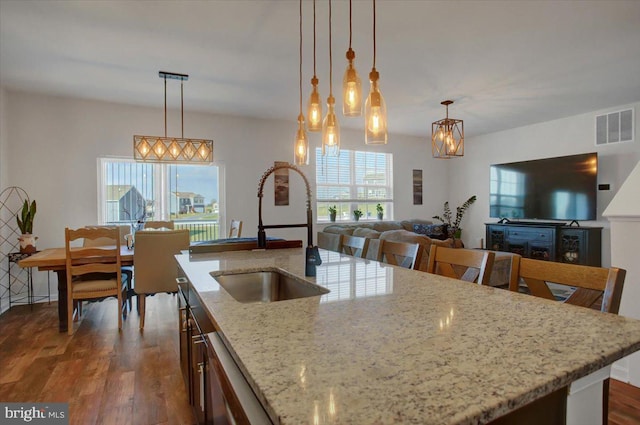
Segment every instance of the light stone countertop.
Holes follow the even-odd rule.
[[[304,278],[304,248],[264,251],[246,251],[176,256],[245,376],[275,423],[290,424],[477,424],[487,422],[570,383],[640,349],[640,321],[438,276],[320,250],[323,264],[317,268],[317,277],[305,279],[330,289],[330,293],[315,297],[269,303],[239,303],[217,284],[209,272],[254,271],[266,268],[279,268]]]

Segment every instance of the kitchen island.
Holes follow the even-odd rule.
[[[274,424],[391,424],[476,424],[490,422],[552,393],[565,395],[564,389],[590,375],[598,385],[611,362],[640,349],[640,321],[506,291],[320,250],[323,263],[317,267],[317,277],[304,278],[330,290],[326,295],[268,303],[239,303],[220,286],[211,274],[278,269],[304,277],[304,248],[260,251],[247,251],[175,256],[223,341]],[[586,408],[579,397],[575,406],[569,396],[568,424],[601,401],[586,389]],[[601,418],[588,416],[596,424]]]

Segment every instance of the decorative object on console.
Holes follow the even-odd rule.
[[[376,206],[377,216],[378,220],[382,220],[383,218],[384,210],[381,204],[379,202]]]
[[[353,211],[354,220],[357,221],[359,221],[360,217],[364,214],[363,213],[360,209],[357,209]]]
[[[448,118],[448,105],[455,103],[451,100],[446,100],[440,103],[446,107],[446,118],[436,121],[432,123],[432,156],[435,158],[445,158],[443,159],[464,156],[464,125],[463,120]]]
[[[317,89],[318,81],[316,74],[316,1],[313,0],[313,50],[314,54],[313,59],[314,74],[311,80],[312,86],[312,91],[309,99],[307,116],[308,120],[308,130],[311,132],[318,132],[322,131],[322,105],[320,100],[320,96]]]
[[[323,120],[322,129],[322,154],[329,156],[338,156],[340,151],[340,130],[338,121],[334,109],[335,99],[332,92],[332,1],[329,0],[329,91],[329,95],[327,99],[327,114]]]
[[[299,106],[298,125],[294,145],[294,163],[297,165],[308,165],[309,161],[309,149],[307,135],[305,129],[305,121],[302,109],[302,0],[299,0]]]
[[[331,222],[335,222],[336,221],[336,217],[337,211],[336,205],[334,205],[328,207],[329,217]]]
[[[369,75],[370,83],[370,91],[365,104],[365,144],[387,144],[387,119],[386,104],[378,86],[379,74],[375,67],[376,61],[376,13],[375,0],[373,0],[373,66]]]
[[[456,208],[456,215],[454,220],[452,217],[452,212],[449,206],[449,202],[447,200],[444,204],[444,211],[442,217],[437,215],[431,218],[439,220],[448,225],[449,236],[455,239],[460,239],[461,235],[461,230],[460,225],[463,217],[466,211],[476,200],[476,196],[474,195],[468,199],[460,206]]]
[[[164,118],[165,124],[164,137],[156,136],[133,135],[133,145],[134,159],[139,161],[158,162],[169,162],[178,163],[182,162],[199,163],[209,163],[213,162],[213,141],[202,139],[184,139],[184,130],[183,93],[183,82],[188,80],[189,75],[159,71],[159,76],[164,79]],[[167,137],[167,96],[166,91],[167,83],[167,79],[176,79],[181,81],[181,123],[182,133],[180,138],[171,137]]]
[[[343,80],[343,115],[346,117],[357,117],[362,115],[362,103],[361,99],[362,93],[361,84],[361,80],[353,64],[355,57],[355,53],[352,48],[352,1],[349,0],[349,48],[346,53],[346,57],[348,61],[348,66],[345,72]]]
[[[26,253],[30,254],[36,252],[36,241],[38,237],[32,235],[33,227],[33,222],[37,209],[36,201],[34,199],[29,205],[29,201],[25,198],[20,215],[16,215],[17,224],[21,232],[21,235],[18,239],[20,243],[20,253]]]

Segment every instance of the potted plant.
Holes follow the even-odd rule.
[[[382,220],[383,218],[384,210],[381,204],[379,202],[376,206],[377,216],[378,220]]]
[[[466,211],[476,200],[476,196],[474,195],[465,201],[461,206],[456,208],[456,215],[452,222],[452,212],[449,206],[448,201],[444,203],[444,212],[442,216],[438,215],[431,217],[440,221],[447,225],[449,235],[455,239],[460,239],[461,235],[461,230],[460,225],[463,217]]]
[[[363,212],[359,209],[357,209],[353,211],[354,219],[355,221],[359,221],[359,219],[363,214]]]
[[[20,243],[20,252],[30,254],[36,252],[36,243],[37,237],[32,235],[34,218],[37,209],[35,200],[30,203],[25,199],[22,209],[20,214],[16,216],[18,226],[22,234],[18,239]]]
[[[331,222],[335,222],[336,220],[337,209],[335,205],[334,206],[330,206],[328,207],[329,217]]]

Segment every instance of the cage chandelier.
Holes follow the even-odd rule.
[[[446,100],[440,103],[446,107],[446,118],[437,121],[432,123],[432,156],[435,158],[447,159],[449,158],[460,157],[464,155],[464,125],[463,120],[450,118],[448,116],[448,106],[454,103],[452,100]]]
[[[188,74],[181,74],[162,71],[159,71],[159,77],[164,79],[164,137],[156,136],[133,135],[133,143],[134,159],[139,161],[158,162],[185,163],[183,162],[193,163],[208,164],[213,162],[213,141],[202,139],[190,139],[184,138],[183,82],[188,80]],[[173,79],[180,80],[181,84],[181,137],[167,137],[167,79]]]

